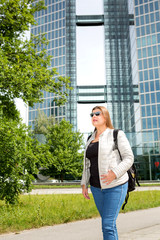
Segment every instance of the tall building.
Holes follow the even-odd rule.
[[[64,0],[59,1],[45,0],[45,4],[47,8],[44,10],[35,13],[35,18],[37,25],[31,27],[31,34],[37,35],[41,33],[45,33],[45,36],[49,43],[47,47],[47,54],[53,56],[50,67],[55,67],[60,76],[65,76],[65,75],[69,76],[68,73],[72,75],[71,72],[68,72],[68,60],[71,64],[71,59],[68,59],[68,55],[67,52],[70,47],[71,43],[70,42],[68,47],[67,45],[69,41],[68,38],[71,38],[72,34],[68,36],[68,31],[72,32],[72,26],[68,25],[70,29],[67,28],[66,25],[69,20],[70,16],[68,16],[67,11],[66,1]],[[67,116],[66,110],[66,106],[58,107],[54,100],[55,98],[54,94],[46,92],[44,92],[44,102],[35,104],[33,108],[29,108],[29,125],[34,129],[34,120],[38,114],[38,109],[41,110],[48,116],[52,115],[59,121]],[[36,0],[32,3],[34,4],[39,1]],[[73,81],[71,76],[71,86]],[[40,46],[39,48],[38,50],[40,50]],[[73,69],[73,62],[72,67]],[[69,12],[70,15],[70,11]]]
[[[134,0],[134,20],[135,25],[134,29],[136,33],[136,63],[135,72],[136,79],[138,79],[139,91],[140,100],[135,112],[135,115],[138,115],[135,125],[136,133],[137,151],[141,149],[143,156],[149,156],[149,171],[150,179],[160,179],[160,167],[159,169],[160,161],[160,2],[157,0]]]
[[[52,67],[56,67],[60,75],[70,77],[71,87],[74,89],[69,92],[68,100],[65,106],[57,107],[54,101],[54,96],[49,93],[44,93],[44,103],[39,104],[35,104],[34,108],[29,108],[29,125],[34,126],[34,120],[37,115],[37,109],[43,110],[48,116],[51,115],[60,120],[64,117],[72,123],[75,129],[77,129],[77,104],[80,103],[96,103],[107,103],[107,107],[111,115],[112,120],[115,127],[128,131],[134,124],[134,119],[130,117],[133,115],[133,110],[132,106],[134,101],[137,101],[137,97],[134,93],[132,82],[131,57],[130,48],[129,26],[133,24],[133,15],[128,14],[128,0],[121,0],[117,1],[103,0],[104,12],[102,15],[76,15],[76,0],[45,0],[46,10],[43,10],[35,14],[35,19],[38,24],[31,27],[31,33],[35,35],[46,32],[46,37],[49,41],[48,50],[47,48],[48,54],[52,55]],[[98,84],[98,80],[94,86],[88,84],[81,86],[82,85],[77,86],[76,48],[76,27],[85,27],[87,26],[104,26],[105,72],[105,82],[103,86]]]
[[[40,33],[44,33],[49,42],[47,50],[48,54],[53,56],[51,66],[57,68],[57,72],[62,76],[69,76],[73,90],[69,91],[68,101],[64,106],[58,107],[54,101],[55,96],[50,93],[44,92],[44,102],[37,104],[32,108],[29,108],[29,123],[34,129],[34,120],[37,116],[39,108],[48,116],[53,115],[59,122],[63,117],[71,122],[75,130],[77,130],[77,109],[80,104],[95,104],[106,104],[111,116],[112,121],[115,128],[123,129],[126,133],[132,144],[136,156],[136,160],[140,162],[141,173],[142,179],[156,179],[160,178],[160,2],[157,0],[101,0],[103,4],[103,12],[100,14],[95,14],[91,12],[88,14],[76,14],[77,0],[45,0],[46,9],[35,14],[36,26],[31,26],[31,33],[35,35]],[[85,84],[80,81],[77,82],[77,36],[76,32],[78,28],[85,28],[100,27],[103,29],[104,43],[104,53],[105,79],[103,84],[99,84],[99,81],[93,84],[86,79]],[[39,1],[35,0],[33,4]]]

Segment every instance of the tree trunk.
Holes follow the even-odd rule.
[[[60,177],[61,182],[65,181],[64,180],[64,174],[62,173],[61,172]]]

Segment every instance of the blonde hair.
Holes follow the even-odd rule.
[[[111,129],[115,129],[114,128],[112,124],[109,112],[106,107],[102,106],[95,106],[92,110],[93,113],[93,110],[98,109],[101,111],[106,121],[106,126]]]

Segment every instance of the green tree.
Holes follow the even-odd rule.
[[[3,113],[5,116],[14,118],[16,114],[14,99],[17,98],[21,98],[31,107],[37,102],[42,101],[43,95],[43,91],[51,92],[55,94],[55,101],[57,100],[60,105],[66,101],[67,91],[69,89],[69,78],[58,77],[58,74],[55,69],[48,69],[51,61],[51,57],[47,55],[46,49],[47,47],[47,43],[43,35],[37,36],[31,36],[30,40],[24,39],[25,31],[29,30],[30,24],[36,24],[33,15],[36,11],[39,11],[45,8],[43,0],[36,3],[32,0],[1,0],[0,9],[0,95],[0,103],[3,108]]]
[[[29,26],[35,24],[34,13],[43,9],[45,10],[44,1],[24,0],[1,0],[0,5],[0,199],[4,199],[6,202],[13,203],[18,199],[18,197],[22,190],[29,191],[33,175],[38,172],[39,167],[45,167],[49,161],[50,152],[48,150],[48,146],[43,144],[39,144],[37,140],[31,137],[27,129],[21,122],[14,100],[16,98],[22,98],[29,106],[33,107],[34,103],[43,101],[43,92],[45,91],[54,93],[55,99],[60,104],[65,103],[68,89],[70,89],[69,84],[69,78],[59,77],[55,69],[50,68],[51,57],[47,55],[47,42],[43,35],[37,36],[32,36],[28,41],[25,37],[25,31],[29,31]]]
[[[70,174],[75,177],[79,177],[81,175],[82,171],[83,154],[82,150],[83,144],[83,135],[79,132],[74,132],[72,129],[73,126],[67,121],[63,119],[59,124],[56,124],[50,127],[48,131],[47,139],[47,143],[50,147],[50,151],[52,155],[52,158],[50,166],[46,171],[44,171],[47,175],[54,176],[59,176],[62,182],[63,182],[64,178],[64,176]]]
[[[31,184],[33,179],[33,174],[37,174],[40,166],[46,166],[49,162],[51,158],[51,155],[49,151],[49,146],[43,144],[39,144],[37,140],[33,138],[25,125],[20,123],[19,124],[15,121],[4,119],[0,121],[0,140],[1,138],[0,145],[0,199],[6,201],[6,203],[15,203],[18,199],[19,194],[23,191],[23,192],[27,191],[28,193],[31,189]]]
[[[47,117],[45,113],[44,112],[39,110],[38,113],[38,117],[35,119],[34,124],[34,128],[33,132],[35,135],[40,134],[47,135],[48,131],[48,128],[53,125],[55,124],[55,118],[52,116]]]

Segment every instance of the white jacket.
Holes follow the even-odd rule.
[[[122,130],[119,131],[118,134],[117,138],[118,148],[120,152],[122,157],[122,162],[121,160],[118,151],[114,149],[113,129],[111,129],[107,128],[99,137],[98,161],[99,177],[103,174],[107,174],[108,170],[112,170],[115,174],[116,175],[116,179],[112,181],[109,185],[107,185],[100,180],[101,188],[103,189],[107,188],[111,188],[122,184],[128,181],[128,176],[127,171],[132,165],[134,161],[134,158],[130,145],[126,136]],[[81,185],[86,185],[84,186],[88,187],[90,178],[90,160],[86,158],[86,150],[91,141],[95,140],[95,133],[97,132],[94,132],[87,142],[84,155],[84,165],[82,178],[81,183]]]

